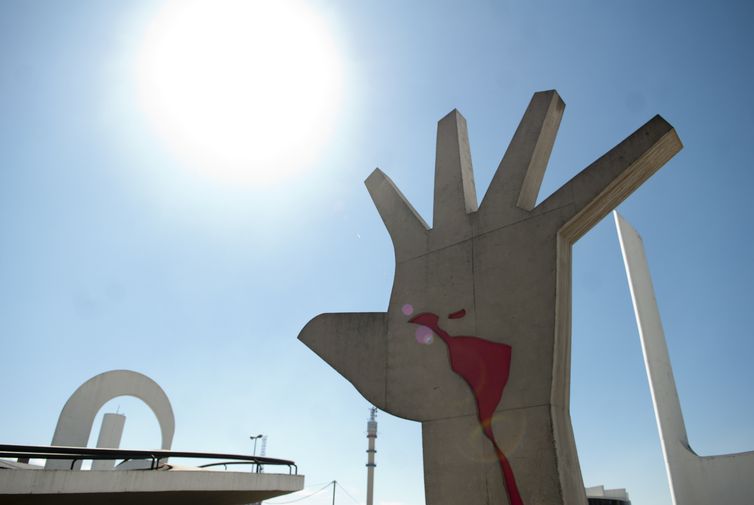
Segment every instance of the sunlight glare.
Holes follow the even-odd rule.
[[[193,0],[168,2],[158,13],[148,30],[140,59],[139,88],[144,108],[156,130],[178,156],[203,173],[234,182],[254,182],[280,179],[300,171],[312,160],[332,129],[341,91],[341,68],[335,45],[323,21],[306,7],[292,0],[249,1],[237,0]]]

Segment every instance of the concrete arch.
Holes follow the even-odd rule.
[[[175,429],[175,421],[173,411],[168,397],[157,383],[145,375],[129,370],[113,370],[98,375],[90,379],[80,386],[67,401],[60,414],[51,445],[84,447],[88,442],[95,416],[105,403],[118,396],[133,396],[143,401],[153,412],[157,418],[161,433],[161,449],[170,450]],[[45,469],[70,469],[70,460],[48,460]],[[80,469],[80,461],[75,467]]]

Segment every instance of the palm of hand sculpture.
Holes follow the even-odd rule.
[[[309,322],[298,337],[350,381],[375,406],[394,415],[422,422],[426,500],[430,505],[586,504],[570,421],[569,408],[570,350],[570,256],[572,244],[653,174],[682,147],[674,129],[658,115],[537,205],[537,196],[565,105],[554,90],[534,94],[481,204],[477,206],[465,121],[455,110],[438,123],[433,221],[431,230],[394,185],[378,168],[365,182],[392,239],[396,258],[395,278],[387,313],[322,314]],[[435,333],[446,345],[421,345],[414,336],[417,327]],[[458,315],[461,307],[465,317],[451,317],[440,326],[438,314]]]
[[[451,369],[464,379],[473,392],[477,407],[477,415],[483,432],[493,445],[500,464],[506,491],[511,505],[523,505],[513,471],[507,458],[498,445],[492,430],[492,418],[495,410],[499,404],[509,376],[511,357],[511,347],[505,344],[487,341],[476,337],[462,336],[453,337],[440,327],[438,315],[429,313],[422,313],[410,319],[410,322],[429,329],[441,338],[448,348]],[[448,315],[449,319],[459,318],[465,316],[465,309]]]

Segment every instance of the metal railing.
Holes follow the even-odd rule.
[[[284,466],[288,467],[289,474],[297,475],[297,466],[294,461],[266,457],[237,454],[195,452],[189,451],[112,449],[60,446],[44,446],[0,444],[0,457],[28,459],[48,459],[71,460],[72,471],[76,463],[83,460],[150,460],[150,466],[148,470],[155,470],[161,467],[160,461],[169,458],[180,458],[230,460],[228,461],[209,463],[198,467],[202,468],[224,465],[229,465],[251,464],[256,473],[260,473],[263,466],[271,465]]]

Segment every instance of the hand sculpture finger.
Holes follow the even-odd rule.
[[[567,205],[573,205],[569,222],[563,228],[563,233],[572,244],[617,206],[670,159],[682,148],[682,144],[672,126],[660,116],[657,115],[608,152],[571,179],[540,205],[542,212]]]
[[[531,211],[535,206],[539,191],[565,108],[564,102],[554,89],[534,94],[519,125],[491,182],[480,208],[480,219],[495,221],[498,225],[510,221],[513,216],[520,216],[522,211]]]
[[[366,179],[365,184],[381,217],[391,237],[394,247],[396,259],[398,261],[417,256],[424,253],[427,247],[428,226],[392,181],[379,169],[375,169],[370,176]]]
[[[438,122],[436,148],[433,216],[432,231],[433,241],[450,242],[465,238],[469,214],[477,211],[477,201],[466,122],[460,113],[455,109]]]

